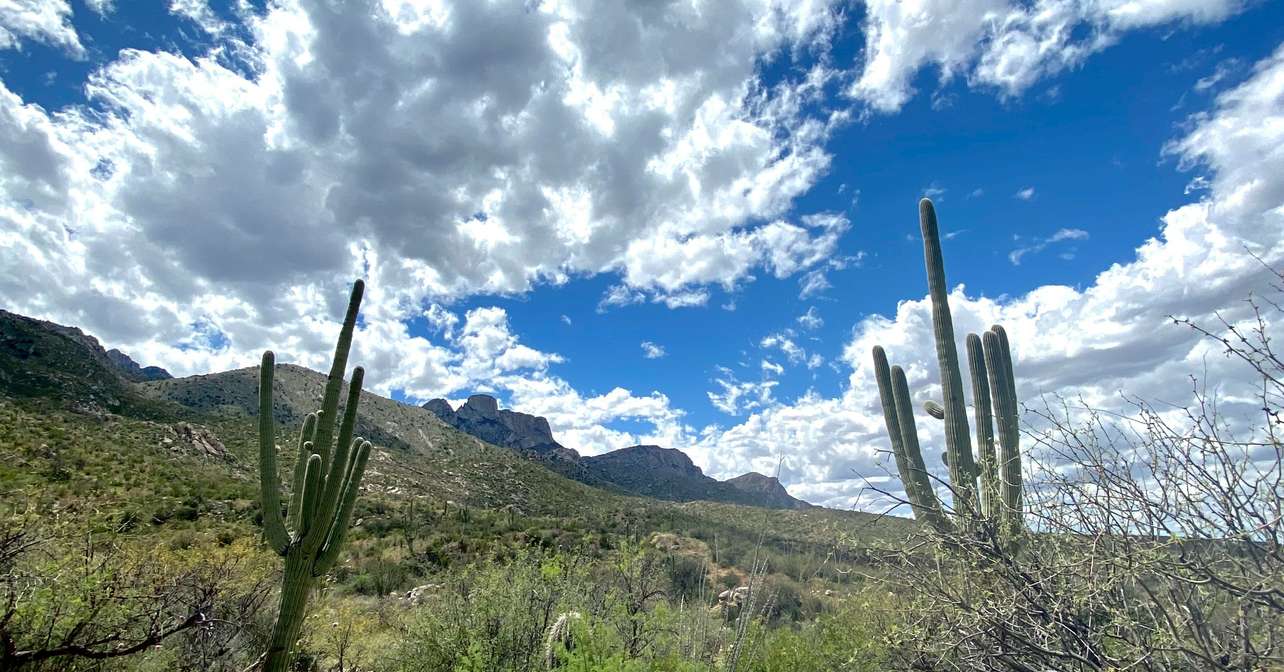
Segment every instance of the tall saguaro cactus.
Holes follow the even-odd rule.
[[[314,582],[334,565],[349,527],[358,490],[372,446],[370,442],[353,436],[364,371],[360,366],[353,369],[343,416],[335,436],[339,399],[350,346],[364,287],[362,280],[355,281],[327,381],[321,409],[305,417],[299,439],[298,455],[293,472],[293,484],[287,521],[282,514],[278,486],[273,406],[274,353],[265,351],[260,369],[259,424],[261,498],[265,536],[270,547],[284,558],[284,574],[279,613],[263,663],[263,672],[281,672],[288,667],[303,623],[307,602]]]
[[[980,465],[973,455],[960,365],[955,342],[936,215],[930,199],[921,199],[919,209],[937,355],[944,403],[926,402],[923,408],[933,417],[944,421],[946,451],[943,458],[949,469],[956,516],[965,528],[980,518],[995,521],[1003,535],[1012,536],[1022,526],[1022,495],[1017,402],[1011,357],[1006,332],[996,324],[982,336],[967,334],[966,345],[976,422],[976,436]],[[942,530],[952,528],[934,491],[919,447],[913,409],[903,369],[889,365],[884,348],[875,345],[873,352],[875,376],[898,471],[916,518]],[[994,424],[998,426],[998,450],[996,455]]]

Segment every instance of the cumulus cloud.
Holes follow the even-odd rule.
[[[1035,195],[1035,189],[1032,187],[1026,187],[1017,191],[1013,196],[1015,199],[1026,201],[1032,200]]]
[[[445,3],[285,1],[241,16],[219,17],[203,0],[171,0],[169,8],[219,34],[219,21],[245,21],[235,51],[246,67],[228,68],[217,45],[204,59],[127,49],[95,71],[84,87],[94,108],[71,107],[52,114],[0,86],[0,123],[9,142],[0,146],[0,295],[10,309],[84,327],[116,346],[182,374],[253,363],[253,353],[269,347],[307,362],[325,353],[348,278],[369,279],[365,314],[386,360],[423,348],[403,327],[432,303],[480,293],[510,294],[599,272],[621,278],[602,306],[651,301],[675,308],[706,305],[711,287],[733,288],[761,271],[782,278],[823,266],[850,224],[838,214],[786,217],[794,198],[807,190],[830,165],[823,143],[845,116],[818,103],[834,73],[822,65],[778,82],[763,82],[760,65],[826,49],[839,14],[826,3],[730,2],[704,8],[675,4],[640,12],[623,6],[584,8],[572,3]],[[0,47],[34,39],[80,53],[67,2],[17,3],[0,11]],[[427,390],[441,384],[425,350],[422,380],[397,377],[397,386]],[[197,323],[220,335],[207,348],[184,342]]]
[[[719,376],[713,381],[720,389],[706,393],[714,407],[726,414],[735,416],[756,409],[771,405],[774,400],[771,392],[780,382],[765,377],[759,381],[740,381],[730,369],[719,367]],[[777,375],[784,369],[765,359],[762,363],[764,376]]]
[[[83,58],[85,51],[75,30],[71,24],[72,9],[67,0],[10,0],[0,4],[0,49],[20,49],[24,40],[30,40],[63,50],[72,57]]]
[[[218,36],[230,27],[228,23],[218,16],[211,7],[208,0],[170,0],[169,9],[171,13],[184,18],[194,23],[210,36]]]
[[[1019,95],[1044,76],[1079,65],[1085,58],[1117,42],[1128,31],[1160,26],[1212,23],[1224,19],[1245,5],[1239,0],[1111,0],[1087,3],[1070,0],[1035,0],[1029,3],[1012,0],[872,0],[866,2],[865,47],[857,76],[847,92],[880,112],[895,112],[914,95],[912,81],[920,70],[931,65],[938,68],[942,84],[960,76],[974,86],[993,89],[1005,96]]]

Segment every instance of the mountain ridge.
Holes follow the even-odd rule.
[[[790,495],[778,479],[751,472],[723,482],[708,476],[681,450],[653,445],[634,445],[598,455],[584,456],[556,441],[546,418],[499,407],[497,399],[489,395],[473,394],[456,410],[446,399],[433,399],[421,405],[451,426],[496,445],[506,447],[537,461],[562,474],[590,485],[610,488],[624,493],[674,501],[717,501],[773,508],[796,509],[807,508],[811,505]]]

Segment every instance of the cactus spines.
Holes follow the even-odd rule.
[[[975,461],[972,454],[962,380],[954,338],[952,319],[948,303],[948,294],[936,215],[932,202],[925,198],[919,202],[920,224],[924,246],[924,253],[931,304],[934,333],[942,386],[946,450],[951,456],[949,470],[955,499],[954,509],[961,512],[975,511],[976,477]]]
[[[930,199],[920,200],[920,217],[933,319],[934,336],[943,394],[943,404],[929,399],[923,405],[924,412],[944,423],[946,449],[940,457],[949,471],[955,497],[954,506],[961,528],[970,530],[977,519],[994,521],[1003,537],[1010,538],[1022,528],[1022,494],[1016,390],[1007,335],[1002,327],[995,325],[982,336],[967,334],[966,346],[976,421],[976,438],[981,464],[973,456],[961,373],[949,306],[936,215]],[[939,529],[949,529],[925,469],[914,423],[911,402],[903,370],[899,366],[889,367],[884,349],[874,346],[874,367],[885,419],[899,471],[916,517]]]
[[[350,523],[354,504],[372,445],[367,440],[353,437],[364,372],[360,366],[353,370],[344,411],[336,438],[334,434],[340,391],[364,285],[359,279],[354,284],[332,364],[320,410],[305,416],[298,443],[298,455],[293,472],[293,485],[287,519],[282,516],[279,496],[272,395],[275,358],[271,350],[264,353],[260,370],[259,408],[260,488],[266,542],[286,560],[279,613],[263,663],[264,672],[280,672],[288,668],[303,622],[308,598],[315,580],[333,566]]]

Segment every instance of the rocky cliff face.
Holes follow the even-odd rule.
[[[449,425],[490,443],[522,452],[530,452],[541,454],[568,450],[554,440],[549,424],[545,418],[498,408],[498,402],[494,397],[479,394],[470,396],[467,401],[456,410],[445,399],[433,399],[422,406],[436,415]]]
[[[163,368],[155,366],[144,367],[140,365],[122,351],[113,348],[105,353],[108,358],[126,379],[136,382],[143,382],[170,379],[174,377]]]

